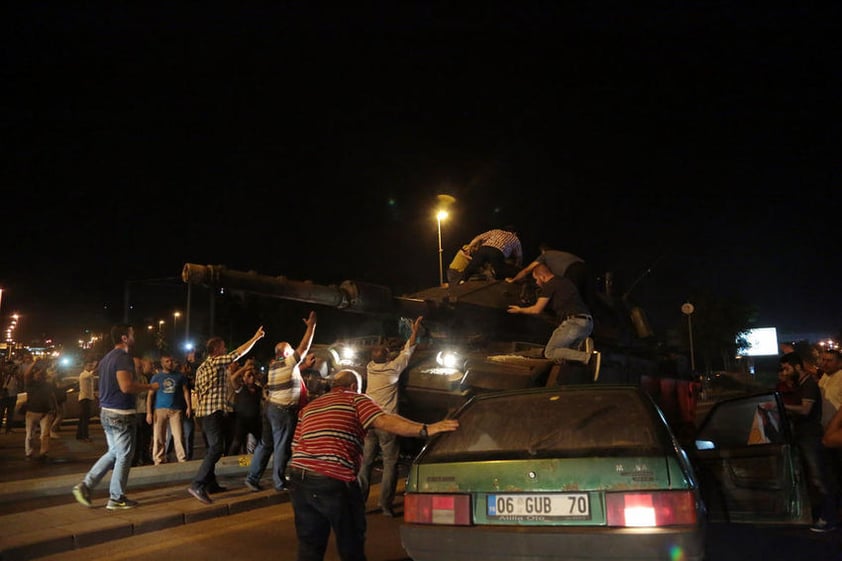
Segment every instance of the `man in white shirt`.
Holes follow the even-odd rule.
[[[836,412],[842,405],[842,353],[837,349],[831,349],[829,348],[822,351],[819,363],[819,367],[823,373],[818,382],[822,395],[823,402],[822,411],[822,424],[825,428]]]
[[[393,359],[389,361],[389,349],[381,344],[371,350],[371,361],[367,364],[366,394],[386,412],[393,414],[398,414],[398,384],[401,373],[406,369],[415,350],[417,335],[423,317],[419,316],[411,325],[411,334],[399,354]],[[367,432],[364,445],[363,458],[357,478],[364,501],[368,500],[372,467],[379,448],[382,454],[382,471],[380,502],[381,510],[385,516],[394,517],[393,504],[397,482],[397,465],[400,449],[398,436],[387,431],[370,427]]]
[[[80,414],[77,426],[76,439],[88,442],[92,441],[89,434],[89,423],[95,396],[95,384],[96,376],[95,371],[98,361],[94,359],[89,359],[85,361],[82,371],[79,376],[79,392],[78,397]]]

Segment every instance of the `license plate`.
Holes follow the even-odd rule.
[[[587,493],[557,493],[555,494],[507,494],[487,495],[487,516],[491,518],[515,520],[522,519],[527,520],[532,519],[553,520],[590,519],[589,497]]]

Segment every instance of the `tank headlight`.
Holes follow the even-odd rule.
[[[439,367],[454,369],[464,369],[464,359],[457,353],[453,351],[440,351],[436,357],[436,362]]]
[[[348,345],[340,345],[329,348],[329,352],[332,362],[337,365],[344,366],[348,366],[356,364],[358,352],[356,348]]]

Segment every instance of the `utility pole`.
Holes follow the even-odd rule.
[[[685,302],[681,307],[681,311],[687,316],[688,324],[689,345],[690,353],[691,372],[695,373],[694,346],[693,340],[692,323],[691,317],[694,311],[694,306],[689,302]]]

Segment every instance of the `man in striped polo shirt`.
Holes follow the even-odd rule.
[[[311,311],[308,318],[303,320],[306,326],[305,332],[297,348],[284,341],[277,343],[275,347],[275,357],[269,366],[265,389],[267,398],[264,407],[262,436],[253,454],[245,484],[253,492],[261,491],[260,479],[268,465],[269,458],[274,455],[272,473],[274,489],[279,492],[285,489],[284,473],[289,457],[289,446],[296,426],[301,389],[303,385],[299,365],[308,352],[311,346],[317,321],[316,313]]]
[[[425,438],[441,433],[458,429],[458,420],[446,419],[429,425],[412,421],[398,415],[384,412],[369,396],[359,393],[362,383],[360,375],[352,370],[341,370],[335,374],[330,392],[315,399],[302,410],[292,443],[292,454],[287,471],[289,491],[295,515],[299,561],[323,561],[331,527],[335,534],[337,550],[342,560],[365,560],[364,552],[366,528],[365,503],[357,480],[366,432],[372,428],[387,431],[400,436]]]

